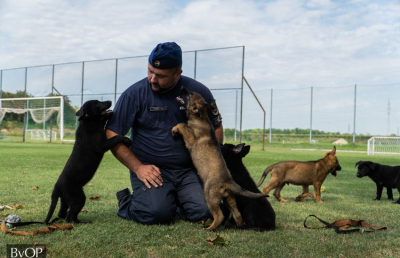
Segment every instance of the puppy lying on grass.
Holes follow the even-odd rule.
[[[220,206],[222,199],[226,197],[226,202],[232,213],[238,227],[243,227],[243,222],[242,217],[236,206],[235,194],[245,196],[249,198],[259,198],[268,196],[260,193],[253,193],[243,189],[234,182],[222,156],[221,151],[212,126],[209,120],[207,110],[207,104],[200,94],[193,92],[188,92],[186,88],[182,87],[181,92],[181,101],[183,101],[186,107],[186,114],[188,119],[187,124],[181,123],[172,128],[172,134],[174,137],[178,134],[182,135],[185,143],[191,155],[192,160],[197,171],[204,184],[204,194],[207,205],[214,219],[212,223],[207,229],[214,230],[221,224],[224,219]]]
[[[130,139],[119,135],[107,140],[106,137],[104,127],[107,121],[112,115],[112,111],[107,111],[112,105],[112,101],[106,101],[102,102],[95,100],[91,100],[86,102],[76,114],[79,118],[79,125],[76,131],[75,143],[71,154],[67,162],[54,187],[51,198],[51,204],[46,218],[44,222],[49,223],[57,204],[59,197],[61,200],[61,206],[58,215],[59,218],[65,218],[67,222],[73,222],[78,223],[82,222],[78,219],[78,214],[84,206],[86,198],[82,187],[91,180],[95,173],[104,155],[104,153],[114,146],[120,143],[130,146]]]

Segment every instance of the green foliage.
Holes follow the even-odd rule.
[[[310,130],[297,128],[291,129],[278,129],[272,128],[271,132],[272,136],[272,142],[281,142],[283,141],[287,143],[289,142],[296,143],[309,143],[310,139]],[[341,134],[340,132],[326,132],[318,130],[312,130],[312,140],[322,142],[331,142],[339,138],[343,138],[349,142],[349,143],[353,141],[353,135],[345,133]],[[242,131],[242,140],[247,142],[252,141],[263,141],[263,129],[247,129]],[[229,141],[233,141],[235,134],[235,129],[228,128],[224,128],[224,134],[225,138]],[[363,134],[355,136],[358,143],[366,143],[371,136],[369,135],[361,135]],[[269,142],[270,130],[266,128],[264,136],[264,140]],[[239,131],[236,130],[236,139],[240,138],[239,137]]]
[[[33,97],[28,93],[27,93],[24,91],[18,91],[15,93],[1,91],[2,95],[1,93],[2,98],[16,98]],[[24,120],[23,115],[12,113],[7,113],[5,116],[3,121],[7,123],[9,121],[13,121],[19,124],[23,123]]]
[[[7,113],[4,118],[2,123],[4,123],[3,127],[8,129],[19,128],[23,128],[24,120],[24,114]],[[64,128],[69,129],[75,129],[76,125],[76,115],[74,111],[66,104],[64,106]],[[6,92],[2,91],[2,98],[19,98],[32,97],[34,96],[24,91],[17,91],[16,93]],[[54,113],[47,124],[45,128],[55,127],[57,122],[57,113]],[[30,126],[30,129],[38,129],[43,128],[43,124],[36,124],[30,116],[27,121]],[[65,101],[70,104],[70,100],[68,96],[64,96]],[[60,96],[57,94],[48,94],[48,96]]]

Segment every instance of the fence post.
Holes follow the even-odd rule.
[[[26,130],[26,129],[28,125],[27,122],[28,124],[28,116],[27,118],[28,113],[27,111],[24,115],[24,120],[23,137],[23,142],[25,142]],[[25,83],[24,94],[25,96],[23,97],[26,97],[27,87],[27,67],[25,67]]]
[[[264,150],[265,144],[265,124],[266,114],[265,110],[262,105],[261,103],[254,92],[252,88],[245,77],[243,77],[243,78],[251,92],[259,105],[262,110],[264,114],[263,124],[262,137],[263,146],[262,144],[262,150]]]
[[[55,66],[53,63],[52,68],[52,82],[51,93],[53,96],[54,90],[54,80],[55,70]]]
[[[356,128],[355,130],[356,124],[356,100],[357,90],[357,86],[355,83],[354,90],[354,109],[353,124],[353,142],[355,145]]]
[[[0,98],[2,98],[2,76],[3,78],[2,72],[4,71],[0,70]]]
[[[81,89],[81,106],[83,105],[83,101],[84,85],[84,74],[85,62],[82,62],[82,74]]]
[[[53,97],[54,89],[54,76],[55,70],[55,66],[53,63],[52,68],[52,81],[51,94]],[[50,129],[49,140],[51,144],[52,141],[52,137],[53,121],[53,116],[51,116],[50,125]],[[63,116],[60,117],[63,119]],[[61,110],[58,112],[62,112]]]
[[[313,110],[313,87],[311,87],[311,96],[310,111],[310,132],[309,141],[311,142],[309,142],[311,145],[312,141],[312,126]]]
[[[273,89],[271,89],[270,110],[270,128],[269,143],[273,142],[272,141],[272,117],[273,101]]]
[[[115,85],[114,100],[114,105],[115,105],[117,98],[117,90],[118,74],[118,59],[116,59],[116,63],[115,74]]]
[[[237,115],[238,103],[238,90],[235,90],[236,95],[235,110],[235,125],[234,138],[234,142],[238,141],[237,140],[237,117],[238,113]]]
[[[244,75],[244,66],[245,50],[245,46],[243,46],[242,55],[242,70],[241,87],[241,103],[240,108],[241,106],[240,117],[240,126],[239,139],[239,143],[241,143],[242,137],[242,125],[243,121],[242,117],[243,113],[243,93]]]
[[[194,78],[196,81],[197,66],[197,51],[195,51],[194,54],[195,54],[194,59]]]

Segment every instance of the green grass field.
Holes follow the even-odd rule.
[[[94,178],[85,188],[86,197],[101,196],[98,200],[87,200],[85,208],[88,212],[80,213],[80,219],[92,221],[94,223],[77,225],[71,231],[55,231],[49,234],[26,237],[0,233],[0,257],[6,257],[6,244],[47,244],[47,257],[400,257],[400,206],[387,199],[385,191],[381,201],[375,201],[375,184],[368,178],[357,179],[355,163],[360,160],[370,160],[390,165],[399,164],[400,156],[368,156],[363,153],[339,152],[344,149],[362,150],[362,147],[338,147],[337,156],[342,167],[336,179],[329,174],[324,184],[326,191],[322,193],[323,204],[318,204],[311,198],[299,203],[293,201],[301,191],[301,186],[288,185],[283,189],[282,195],[289,203],[279,203],[273,197],[269,199],[277,215],[277,231],[260,233],[220,228],[214,232],[208,232],[202,229],[200,224],[186,222],[178,219],[171,225],[157,225],[147,226],[124,220],[116,215],[117,208],[116,191],[131,186],[127,169],[116,160],[110,152],[106,154]],[[6,214],[15,213],[22,217],[23,221],[44,220],[48,209],[52,188],[72,149],[72,144],[56,144],[14,143],[0,142],[0,205],[22,204],[24,208],[16,210],[0,210],[0,218],[4,219]],[[300,147],[328,149],[332,145],[316,146],[277,145],[266,145],[265,151],[260,150],[260,146],[252,146],[251,153],[243,160],[257,183],[267,165],[284,160],[297,160],[304,161],[321,159],[325,152],[321,151],[298,151],[291,148]],[[387,230],[364,234],[358,233],[338,235],[331,229],[312,230],[303,228],[303,219],[312,213],[327,221],[347,218],[364,220],[373,225],[386,226]],[[223,237],[227,244],[223,246],[213,246],[208,244],[206,240],[217,236]],[[30,231],[43,227],[40,225],[31,225],[19,229]],[[312,226],[321,226],[320,222],[310,219],[308,223]],[[399,193],[394,189],[394,198],[398,199]],[[269,175],[263,185],[269,180]]]

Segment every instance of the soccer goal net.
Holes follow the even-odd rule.
[[[3,121],[6,117],[9,123],[17,123],[17,116],[7,115],[11,113],[16,114],[24,114],[27,116],[24,120],[24,132],[26,133],[26,137],[29,137],[33,140],[44,140],[46,141],[50,139],[55,140],[57,139],[57,132],[62,142],[64,135],[64,104],[62,96],[56,96],[54,97],[42,97],[20,98],[4,98],[0,99],[0,128],[2,126]],[[54,127],[52,121],[49,124],[49,119],[56,117],[56,121]]]
[[[400,137],[373,137],[368,140],[368,146],[367,151],[368,155],[383,154],[395,154],[399,155],[400,153]]]

